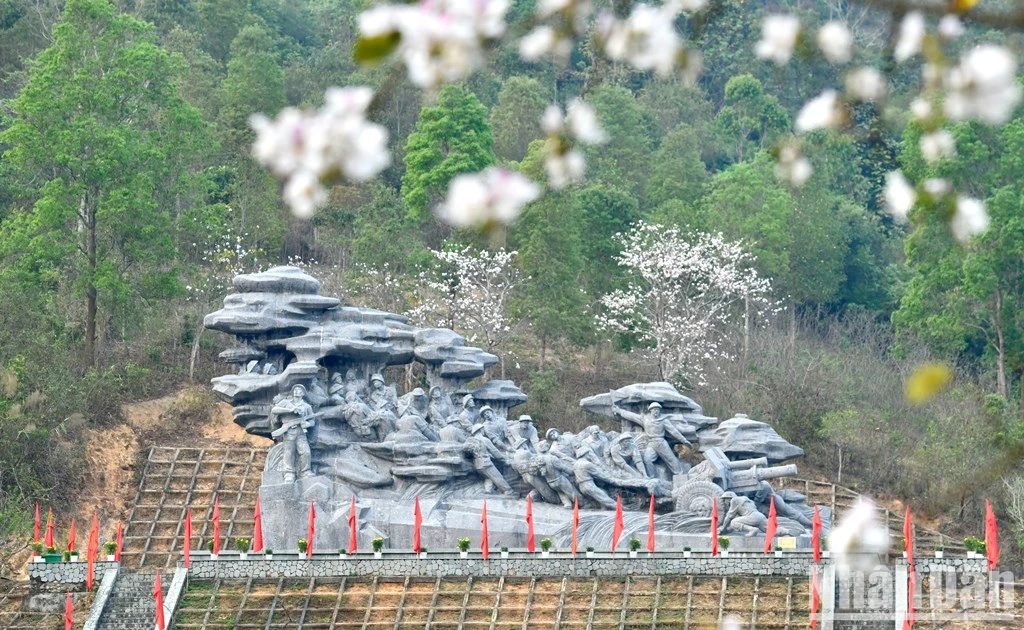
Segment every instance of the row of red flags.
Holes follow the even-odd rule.
[[[86,559],[87,563],[86,584],[88,590],[92,590],[95,576],[95,564],[98,560],[99,546],[99,528],[98,515],[94,512],[92,523],[87,540]],[[43,542],[47,548],[54,547],[54,526],[52,508],[48,513],[45,533]],[[119,522],[116,536],[115,561],[120,561],[123,544],[123,524]],[[76,539],[75,519],[73,517],[69,527],[67,551],[75,551]],[[41,525],[38,501],[35,506],[35,518],[33,542],[40,543],[40,537]]]

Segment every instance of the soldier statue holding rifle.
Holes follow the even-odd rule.
[[[271,437],[280,440],[283,445],[283,457],[282,462],[286,481],[291,482],[298,478],[307,478],[312,476],[310,447],[306,436],[307,430],[314,425],[314,416],[312,406],[304,400],[306,389],[303,385],[295,385],[291,391],[291,397],[285,398],[276,403],[271,410],[270,423],[272,428]]]

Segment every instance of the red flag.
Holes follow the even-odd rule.
[[[986,513],[985,532],[986,554],[988,562],[988,570],[994,570],[998,563],[1000,554],[998,536],[998,526],[995,515],[990,502],[986,499]]]
[[[313,551],[313,541],[315,533],[315,507],[313,501],[311,501],[310,506],[308,522],[307,539],[307,548],[306,552],[307,558],[311,558]]]
[[[613,554],[619,541],[624,529],[624,519],[621,499],[621,495],[617,495],[615,519],[613,528],[611,544],[611,549]]]
[[[123,546],[123,534],[124,528],[123,523],[119,522],[116,537],[115,561],[120,562]]]
[[[212,554],[218,555],[221,547],[220,536],[220,522],[219,497],[215,495],[215,501],[213,513],[213,547]]]
[[[46,547],[55,547],[54,536],[54,526],[52,508],[49,508],[44,539],[44,543]]]
[[[821,604],[818,581],[817,565],[812,567],[811,586],[811,597],[810,624],[811,628],[816,628],[818,623],[818,614]]]
[[[908,572],[907,599],[907,609],[905,615],[903,626],[903,630],[910,630],[916,623],[916,615],[914,607],[914,592],[916,589],[916,572],[911,564]]]
[[[155,616],[156,628],[159,630],[165,630],[165,623],[163,597],[160,574],[158,570],[155,577],[153,594],[155,601]]]
[[[814,563],[819,563],[821,560],[821,536],[822,524],[819,507],[815,504],[812,525],[812,542]]]
[[[713,500],[710,528],[711,538],[711,550],[712,556],[718,556],[718,513],[717,500]]]
[[[908,564],[912,567],[914,566],[913,535],[913,528],[911,512],[908,504],[905,510],[905,518],[903,528],[904,546],[904,550]]]
[[[38,500],[35,504],[34,536],[32,541],[35,543],[40,543],[41,524]]]
[[[264,547],[262,527],[261,505],[259,496],[257,494],[254,512],[254,529],[252,549],[254,553],[262,552]]]
[[[73,624],[73,605],[70,593],[66,593],[65,616],[65,630],[72,630]]]
[[[415,500],[414,515],[413,549],[416,554],[421,553],[421,536],[422,514],[418,496],[417,495]]]
[[[75,521],[73,517],[72,517],[69,530],[68,538],[67,551],[75,551],[76,535]]]
[[[189,508],[186,512],[184,527],[184,542],[183,546],[184,558],[184,567],[190,568],[190,551],[192,535],[192,524],[191,511]]]
[[[653,553],[655,550],[655,499],[653,494],[650,495],[650,504],[648,518],[648,526],[647,549],[648,551]]]
[[[579,516],[578,497],[574,497],[574,504],[572,522],[572,536],[571,547],[572,555],[575,556],[577,552],[578,536]],[[531,540],[532,542],[532,535]]]
[[[526,502],[527,543],[527,551],[531,553],[535,553],[535,545],[534,528],[532,504],[532,498],[528,494]]]
[[[87,559],[87,565],[86,584],[87,590],[92,590],[94,575],[94,566],[97,559],[99,546],[98,537],[99,532],[98,517],[94,511],[94,516],[87,543],[87,549],[86,553]]]
[[[348,549],[348,553],[355,553],[357,550],[357,528],[356,505],[355,497],[353,495],[351,502],[350,513],[348,517],[348,521],[350,532]]]
[[[486,500],[484,500],[481,519],[482,527],[481,550],[482,556],[484,560],[487,560],[489,556],[489,543],[488,536],[487,513]]]
[[[773,540],[777,532],[777,514],[774,502],[774,495],[770,499],[770,504],[764,546],[764,554],[768,554],[771,549]]]

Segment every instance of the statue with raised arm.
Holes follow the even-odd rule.
[[[271,437],[278,439],[283,446],[283,455],[282,459],[285,481],[293,482],[298,478],[306,478],[312,476],[310,447],[305,434],[314,424],[312,406],[305,401],[306,389],[303,385],[292,386],[291,397],[284,398],[275,404],[270,412]]]
[[[659,460],[674,474],[681,474],[685,472],[684,466],[666,439],[666,433],[680,443],[684,444],[688,447],[692,445],[674,425],[665,422],[661,416],[662,404],[653,401],[648,407],[648,413],[640,414],[628,411],[616,405],[612,408],[615,416],[634,423],[643,429],[643,435],[638,441],[643,447],[643,458],[648,472],[652,472],[654,464]]]

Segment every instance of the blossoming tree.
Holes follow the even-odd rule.
[[[599,327],[612,332],[632,334],[649,346],[648,352],[657,362],[662,378],[693,385],[706,385],[704,364],[711,358],[729,353],[728,335],[740,328],[740,322],[749,322],[750,311],[762,311],[769,307],[770,281],[759,276],[753,267],[754,259],[738,242],[728,242],[721,235],[696,232],[686,234],[676,228],[640,223],[630,233],[619,236],[623,246],[618,263],[628,270],[629,287],[609,293],[601,301],[604,311],[598,318]]]

